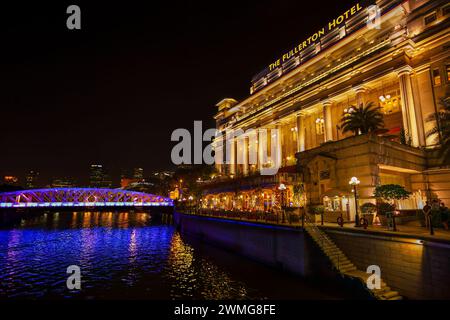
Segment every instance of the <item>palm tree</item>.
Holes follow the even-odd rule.
[[[441,144],[440,152],[440,156],[444,158],[444,163],[450,163],[450,96],[447,95],[447,97],[441,99],[440,103],[442,107],[438,112],[429,116],[426,120],[428,122],[435,122],[435,126],[430,130],[426,134],[427,137],[434,137],[435,142]]]
[[[370,102],[365,105],[361,104],[357,107],[352,105],[348,110],[344,110],[344,113],[341,119],[341,128],[343,133],[349,132],[353,132],[355,136],[361,134],[366,134],[382,128],[384,127],[383,115],[380,110],[382,108],[375,106],[373,102]]]

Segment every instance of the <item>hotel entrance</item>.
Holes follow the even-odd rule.
[[[339,217],[342,217],[344,222],[349,222],[355,220],[355,203],[353,194],[350,192],[339,190],[329,190],[323,194],[324,217],[324,221],[327,222],[337,223]]]

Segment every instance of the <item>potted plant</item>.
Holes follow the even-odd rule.
[[[323,215],[325,211],[325,207],[322,205],[314,205],[316,206],[312,206],[310,210],[312,214],[314,214],[315,219],[313,220],[316,222],[321,222],[323,217]]]
[[[374,218],[376,210],[377,209],[375,204],[371,203],[367,202],[369,203],[365,203],[360,207],[362,214],[363,218],[365,218],[368,222],[369,225],[372,225],[373,223]]]
[[[395,213],[395,201],[407,199],[411,196],[411,192],[407,191],[403,186],[395,184],[388,184],[384,185],[378,185],[375,189],[374,196],[378,199],[385,200],[378,207],[378,213],[381,221],[384,226],[387,222],[387,215],[394,217]],[[394,226],[394,232],[395,230],[395,223]]]
[[[385,202],[380,202],[377,207],[377,215],[380,221],[381,225],[386,226],[387,226],[387,214],[395,211],[395,206],[389,203]]]

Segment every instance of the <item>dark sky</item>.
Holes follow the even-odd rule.
[[[82,182],[86,181],[89,163],[105,164],[117,178],[122,168],[142,167],[147,171],[171,168],[170,152],[173,144],[169,138],[175,128],[186,128],[192,131],[194,120],[204,120],[204,126],[214,127],[212,116],[216,110],[215,104],[224,97],[233,97],[239,100],[248,96],[251,77],[289,49],[357,2],[355,1],[307,1],[294,0],[272,1],[158,1],[126,2],[91,1],[62,1],[54,2],[34,1],[32,5],[19,2],[15,5],[2,3],[0,30],[1,39],[0,68],[0,175],[13,174],[22,178],[29,169],[39,170],[45,183],[55,176],[71,176]],[[81,7],[82,30],[68,30],[66,26],[66,7],[74,3]]]

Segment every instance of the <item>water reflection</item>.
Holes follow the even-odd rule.
[[[0,298],[20,297],[25,298],[43,298],[156,299],[206,299],[291,298],[302,297],[301,288],[308,293],[307,297],[341,298],[343,294],[334,292],[323,293],[321,288],[308,287],[297,278],[279,273],[247,260],[208,246],[198,244],[181,236],[173,226],[154,223],[150,214],[142,212],[61,212],[44,214],[38,217],[22,221],[19,227],[9,230],[0,230]],[[67,268],[71,265],[80,265],[82,277],[82,291],[71,291],[66,288]],[[284,291],[278,295],[273,291],[274,286],[279,290],[281,285]]]

